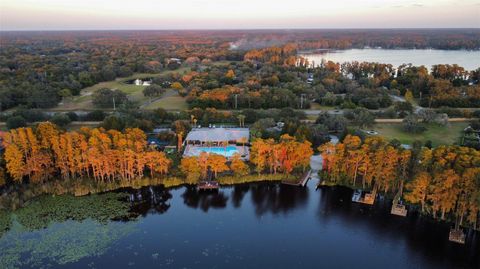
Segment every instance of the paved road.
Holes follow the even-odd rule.
[[[388,95],[394,100],[392,101],[399,102],[406,102],[406,99],[404,97],[393,95]],[[412,104],[414,109],[414,112],[417,113],[423,109],[423,108],[415,104]]]
[[[319,115],[321,113],[327,112],[328,114],[337,115],[343,115],[344,113],[344,111],[342,110],[317,110],[311,109],[313,110],[300,110],[303,111],[307,114],[305,115]]]

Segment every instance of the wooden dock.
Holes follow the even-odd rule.
[[[375,200],[375,194],[369,193],[365,193],[361,190],[355,190],[352,196],[352,202],[356,202],[371,205],[373,205]],[[363,194],[365,195],[362,195]]]
[[[217,190],[219,187],[219,183],[216,181],[202,181],[197,184],[197,185],[198,190]]]
[[[399,216],[406,217],[408,211],[407,210],[405,206],[406,205],[396,203],[394,202],[391,209],[391,214]]]
[[[466,238],[465,234],[462,229],[460,229],[452,228],[449,233],[449,241],[461,244],[465,244],[465,238]]]
[[[307,183],[310,178],[311,178],[312,170],[309,170],[309,171],[303,174],[297,181],[283,180],[282,179],[282,184],[290,185],[295,186],[302,186],[302,187],[306,186]]]

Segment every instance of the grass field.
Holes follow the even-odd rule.
[[[155,74],[140,73],[136,73],[128,77],[118,78],[113,81],[101,82],[89,87],[85,88],[81,90],[81,95],[75,97],[71,100],[67,101],[53,109],[52,110],[66,111],[71,110],[90,110],[95,109],[92,103],[91,97],[93,93],[97,90],[104,88],[113,89],[117,89],[127,94],[129,99],[134,102],[141,104],[148,101],[148,98],[143,96],[143,92],[144,86],[138,86],[131,84],[124,83],[129,80],[156,77],[165,74],[173,72],[177,72],[182,73],[187,71],[191,68],[187,67],[183,67],[176,70],[171,70],[165,71]]]
[[[311,102],[310,105],[310,109],[313,110],[334,110],[337,108],[334,106],[326,106],[319,104],[315,102]]]
[[[379,135],[384,137],[388,140],[397,139],[404,144],[412,144],[414,141],[418,140],[424,143],[429,140],[433,142],[433,146],[454,144],[459,142],[463,129],[468,126],[468,122],[453,122],[446,126],[440,126],[435,124],[431,124],[427,125],[427,131],[419,134],[412,134],[402,131],[402,124],[388,123],[378,123],[374,125],[372,129],[379,132]]]
[[[168,89],[164,97],[149,104],[144,106],[143,109],[151,109],[162,108],[166,110],[184,110],[188,109],[188,106],[186,102],[184,97],[179,96],[177,92],[171,89]]]

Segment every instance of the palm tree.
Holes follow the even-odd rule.
[[[238,116],[239,122],[239,126],[242,127],[244,127],[244,124],[245,116],[241,114],[239,115]]]

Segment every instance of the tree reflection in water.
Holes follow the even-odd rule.
[[[454,244],[448,241],[448,234],[451,224],[421,216],[416,212],[412,210],[408,213],[408,217],[399,217],[390,214],[391,204],[392,201],[388,199],[382,200],[378,199],[374,206],[364,205],[350,202],[353,191],[349,188],[337,186],[338,187],[328,187],[319,189],[320,195],[317,217],[321,224],[327,225],[330,222],[339,222],[342,226],[357,230],[366,231],[371,238],[372,242],[377,241],[393,242],[400,246],[404,244],[409,246],[404,248],[413,253],[418,253],[430,260],[431,264],[440,263],[448,261],[458,265],[475,264],[480,264],[480,249],[478,233],[471,230],[466,234],[469,238],[465,245]]]
[[[198,191],[196,187],[190,186],[185,187],[185,192],[181,195],[184,200],[184,204],[192,208],[199,208],[205,212],[207,212],[211,208],[225,208],[227,204],[228,198],[223,191]]]
[[[277,184],[255,184],[250,188],[252,201],[255,207],[255,212],[257,216],[261,216],[266,213],[278,214],[279,213],[287,213],[292,210],[303,207],[305,206],[308,200],[308,189],[285,185]]]
[[[130,199],[129,199],[132,204],[132,211],[140,215],[145,216],[149,214],[163,214],[167,212],[170,207],[169,201],[172,197],[170,190],[165,188],[162,186],[152,186],[139,189],[134,189],[128,190]]]

